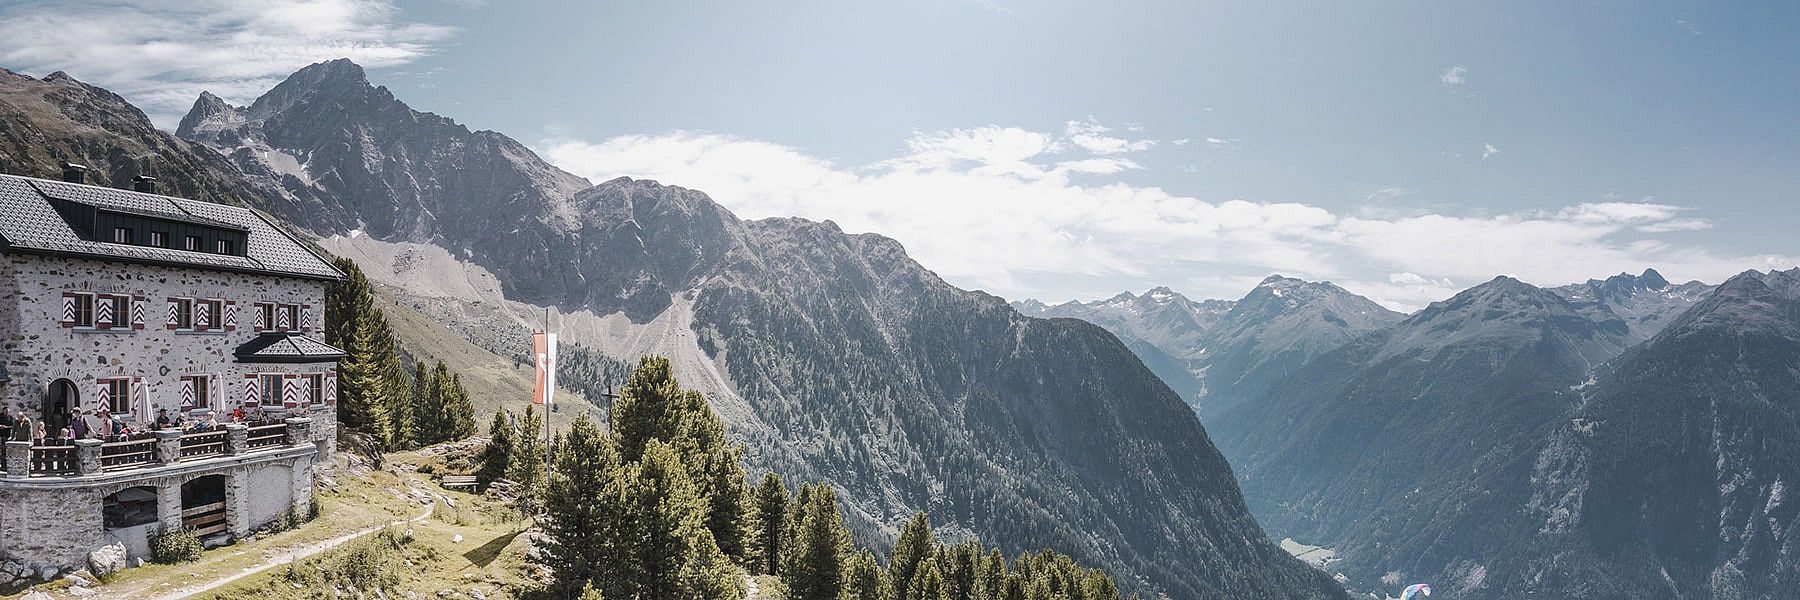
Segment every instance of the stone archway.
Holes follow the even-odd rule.
[[[182,526],[193,530],[196,535],[203,538],[212,535],[228,532],[228,475],[218,474],[197,477],[182,484],[180,492]]]
[[[68,378],[60,378],[51,382],[46,389],[39,420],[44,423],[47,435],[54,437],[62,428],[70,426],[75,413],[80,408],[80,398],[79,387]]]

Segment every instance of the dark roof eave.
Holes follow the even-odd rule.
[[[47,249],[16,245],[9,243],[0,243],[0,252],[40,255],[44,256],[76,258],[108,262],[118,262],[201,270],[205,270],[298,278],[330,282],[342,281],[344,277],[340,275],[312,274],[263,269],[205,265],[184,262],[120,256],[107,254]]]
[[[313,355],[309,356],[293,355],[261,356],[246,356],[240,355],[236,356],[236,362],[246,364],[284,364],[307,363],[336,363],[346,357],[342,353],[332,355]]]

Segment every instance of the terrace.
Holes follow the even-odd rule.
[[[226,424],[216,430],[200,432],[185,432],[178,430],[158,430],[145,437],[122,441],[105,442],[88,439],[76,440],[66,445],[35,446],[30,442],[7,442],[0,477],[9,480],[48,478],[76,478],[127,472],[132,475],[157,476],[160,470],[178,467],[184,462],[194,462],[220,457],[249,456],[309,444],[311,418],[288,418],[284,420],[247,424]]]

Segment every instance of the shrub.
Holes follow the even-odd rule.
[[[190,528],[179,528],[151,537],[150,542],[152,561],[161,564],[176,564],[194,561],[200,558],[203,548],[200,540]]]

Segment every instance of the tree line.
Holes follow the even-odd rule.
[[[430,368],[421,360],[409,370],[385,315],[377,306],[368,280],[353,261],[340,257],[333,262],[347,277],[328,287],[325,302],[325,342],[346,352],[339,364],[337,416],[342,427],[367,434],[385,450],[401,450],[469,437],[477,431],[472,402],[459,377],[442,360]]]
[[[681,389],[664,357],[644,357],[610,409],[611,432],[582,416],[549,449],[554,469],[541,495],[543,539],[535,559],[556,574],[550,593],[556,598],[666,600],[742,598],[740,571],[777,577],[786,585],[789,600],[1119,600],[1119,589],[1104,572],[1080,567],[1071,558],[1047,551],[1007,560],[998,549],[985,548],[978,540],[946,545],[935,538],[923,512],[907,523],[885,567],[870,550],[853,545],[832,485],[803,485],[793,492],[772,472],[751,486],[740,464],[742,447],[727,442],[723,424],[698,391]],[[508,414],[497,413],[491,429],[496,441],[484,456],[483,476],[513,472],[522,457],[519,434]]]

